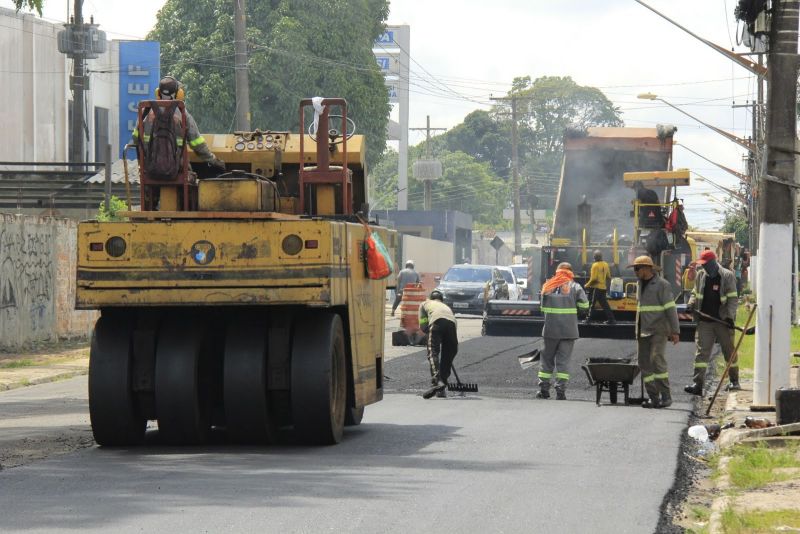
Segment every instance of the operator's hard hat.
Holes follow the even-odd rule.
[[[716,255],[712,250],[704,250],[696,261],[697,265],[703,265],[710,261],[718,259]]]
[[[429,298],[429,299],[443,301],[443,295],[441,291],[437,289],[435,289],[430,293]]]
[[[411,259],[407,259],[405,263],[406,266],[414,266],[415,264],[413,260]]]
[[[185,95],[185,91],[182,84],[173,76],[166,76],[160,80],[158,88],[156,90],[156,96],[158,99],[173,100],[173,99],[180,100],[184,100]]]
[[[633,264],[626,266],[629,268],[640,266],[648,266],[652,268],[656,268],[652,259],[649,255],[642,255],[637,257],[636,257]]]

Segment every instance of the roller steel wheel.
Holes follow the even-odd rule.
[[[156,413],[158,421],[159,434],[165,442],[173,444],[189,444],[202,443],[207,439],[210,428],[211,398],[209,358],[211,346],[205,335],[207,326],[187,318],[167,318],[161,326],[156,349],[155,398]]]
[[[224,398],[225,414],[228,433],[232,440],[245,443],[262,443],[275,441],[275,425],[271,416],[267,390],[268,326],[266,320],[244,320],[237,318],[230,321],[226,334],[224,357]]]
[[[101,446],[123,446],[139,444],[143,441],[146,427],[146,420],[138,414],[134,395],[132,389],[132,360],[131,327],[127,317],[116,317],[102,316],[96,323],[92,336],[89,369],[89,406],[92,429],[95,441]]]
[[[292,347],[291,374],[291,390],[292,418],[296,434],[302,442],[310,444],[336,444],[342,439],[346,407],[346,357],[342,321],[338,315],[326,312],[317,312],[298,317],[295,322]]]

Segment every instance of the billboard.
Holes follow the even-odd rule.
[[[136,124],[137,111],[139,100],[155,99],[154,92],[158,85],[160,78],[160,43],[156,41],[121,41],[119,46],[119,153],[121,158],[124,146],[130,140],[132,132]],[[135,157],[132,150],[128,157]]]

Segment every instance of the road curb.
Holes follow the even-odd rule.
[[[724,534],[722,526],[722,515],[726,509],[730,506],[731,500],[729,495],[725,494],[714,499],[711,506],[711,513],[709,517],[708,530],[709,534]],[[719,465],[719,469],[722,474],[715,485],[717,489],[724,493],[730,489],[730,478],[727,469],[728,464],[730,460],[730,456],[723,456],[720,460]]]
[[[88,369],[78,369],[75,370],[37,378],[29,380],[19,381],[6,384],[0,384],[0,391],[8,391],[25,387],[54,382],[88,374]]]

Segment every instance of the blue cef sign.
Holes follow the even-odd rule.
[[[119,149],[121,158],[123,149],[130,139],[132,132],[136,126],[138,104],[140,100],[155,99],[154,92],[158,85],[160,78],[160,43],[156,41],[121,41],[119,47],[119,67],[120,71],[119,82]],[[130,151],[128,157],[135,157],[134,152]]]

